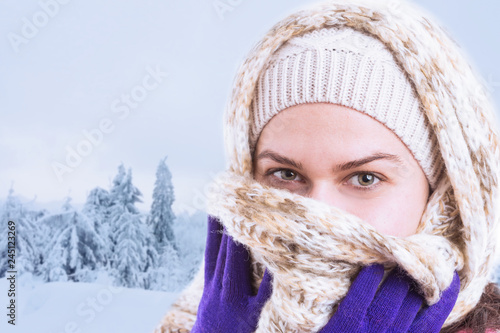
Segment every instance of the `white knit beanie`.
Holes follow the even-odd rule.
[[[262,130],[272,117],[284,109],[298,104],[326,102],[342,105],[367,114],[380,122],[395,133],[408,148],[421,167],[433,191],[436,186],[444,167],[437,140],[429,124],[424,111],[412,85],[392,54],[380,40],[362,32],[346,27],[337,27],[333,26],[316,30],[291,38],[272,55],[269,65],[259,78],[253,99],[252,110],[253,117],[250,130],[250,146],[252,155]]]

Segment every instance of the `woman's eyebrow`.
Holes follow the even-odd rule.
[[[268,149],[267,149],[262,152],[256,157],[256,161],[263,158],[269,158],[280,164],[285,164],[290,165],[300,170],[302,170],[302,164],[277,153]]]
[[[377,152],[373,154],[363,158],[343,163],[337,165],[332,169],[335,171],[343,171],[358,167],[376,160],[385,159],[394,162],[399,167],[405,166],[402,160],[399,156],[391,154],[381,152]],[[278,163],[283,164],[290,165],[300,170],[303,168],[301,163],[293,160],[278,153],[267,149],[262,152],[256,157],[256,161],[263,158],[269,158],[273,160]]]
[[[343,171],[358,167],[376,160],[385,159],[390,161],[394,163],[399,167],[403,167],[404,164],[401,158],[397,155],[380,152],[376,152],[369,156],[359,159],[348,162],[342,163],[335,166],[333,170],[336,171]]]

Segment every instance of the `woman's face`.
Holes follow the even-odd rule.
[[[280,112],[269,121],[261,132],[253,158],[254,177],[259,182],[273,187],[280,188],[330,204],[357,216],[373,226],[380,232],[384,234],[402,237],[414,234],[418,226],[429,196],[429,186],[423,171],[406,146],[393,132],[376,120],[365,114],[346,107],[329,103],[315,103],[292,106]]]

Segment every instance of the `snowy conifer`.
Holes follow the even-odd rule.
[[[127,213],[134,214],[139,214],[138,210],[135,206],[135,202],[141,202],[140,198],[142,195],[140,191],[132,184],[132,176],[130,168],[127,173],[122,163],[118,169],[118,173],[113,180],[113,182],[109,197],[109,207],[108,211],[109,217],[109,237],[111,249],[111,252],[115,252],[115,247],[117,243],[117,234],[121,221],[123,221],[122,216]],[[113,260],[113,255],[111,261],[111,266],[114,267]]]
[[[129,212],[124,212],[119,218],[116,223],[117,227],[116,232],[116,242],[113,260],[116,278],[119,285],[129,287],[147,288],[147,275],[145,272],[151,264],[150,252],[155,250],[151,245],[151,235],[146,225],[140,220],[140,215]]]
[[[143,202],[140,198],[142,194],[132,183],[132,176],[130,168],[127,173],[122,163],[118,169],[118,173],[113,180],[112,186],[109,197],[110,207],[118,206],[120,212],[125,211],[133,213],[138,213],[138,209],[134,206],[136,202]]]
[[[36,275],[40,274],[41,265],[43,259],[41,251],[43,239],[42,240],[40,229],[32,218],[26,215],[18,221],[16,229],[16,244],[17,250],[16,269],[21,272],[30,272]]]
[[[91,222],[83,215],[76,212],[61,213],[59,217],[64,222],[65,226],[55,236],[54,240],[48,243],[46,260],[44,264],[45,277],[47,281],[51,281],[62,278],[61,272],[64,272],[69,280],[74,281],[82,281],[82,276],[88,277],[87,272],[90,270],[95,270],[99,262],[101,262],[103,257],[104,241],[96,232]]]
[[[130,168],[126,174],[124,166],[120,164],[118,173],[114,179],[110,195],[109,219],[110,223],[110,231],[109,235],[111,250],[110,266],[112,270],[111,274],[115,276],[117,282],[121,285],[132,287],[140,287],[147,288],[149,283],[147,277],[149,268],[154,266],[157,253],[153,245],[154,241],[151,232],[145,223],[143,222],[142,217],[135,205],[136,202],[141,202],[141,193],[132,183],[132,174]]]
[[[0,217],[2,225],[1,229],[3,232],[4,237],[0,237],[0,277],[4,276],[6,271],[8,270],[8,255],[9,241],[7,237],[13,234],[8,235],[7,221],[13,221],[15,224],[15,238],[14,242],[15,248],[15,267],[19,262],[18,260],[21,255],[24,248],[26,256],[23,261],[28,258],[34,262],[28,262],[26,266],[27,268],[34,269],[36,265],[36,260],[33,256],[33,251],[34,243],[33,237],[36,236],[28,231],[31,227],[31,224],[26,217],[26,211],[18,198],[14,194],[12,185],[1,211]],[[19,237],[21,231],[23,231],[23,237]]]
[[[86,201],[83,207],[82,212],[84,214],[94,223],[94,227],[99,234],[101,227],[107,223],[108,215],[108,211],[110,204],[110,196],[109,192],[99,187],[95,187],[88,195]]]
[[[156,247],[158,252],[162,253],[167,244],[171,244],[176,249],[176,245],[174,236],[173,227],[175,216],[172,210],[172,205],[175,200],[171,174],[165,162],[166,158],[163,158],[159,164],[156,173],[156,180],[153,195],[153,201],[148,219],[148,223],[151,227],[156,240]]]
[[[106,267],[107,264],[111,255],[111,247],[109,239],[110,228],[109,217],[109,192],[99,187],[97,187],[90,191],[82,210],[82,214],[85,215],[94,228],[95,232],[104,240],[103,249],[103,255],[102,262],[98,262],[98,267]]]

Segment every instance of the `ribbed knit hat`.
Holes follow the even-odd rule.
[[[379,121],[396,134],[412,153],[426,176],[432,190],[434,190],[444,167],[438,144],[412,85],[392,54],[380,40],[360,31],[345,27],[334,26],[315,30],[290,39],[273,54],[266,69],[259,78],[252,106],[253,117],[250,128],[250,147],[253,154],[261,132],[270,119],[282,110],[295,105],[307,103],[327,102],[342,105],[364,113]]]

